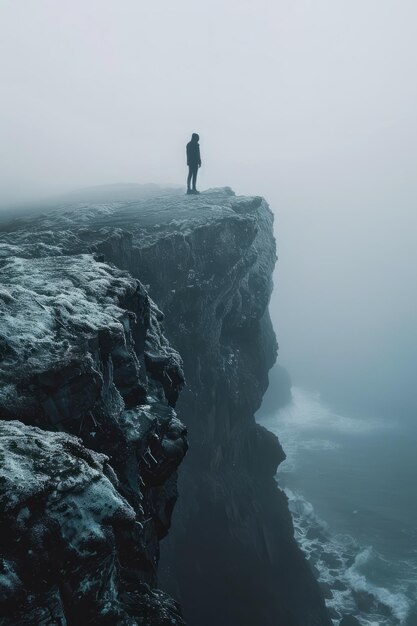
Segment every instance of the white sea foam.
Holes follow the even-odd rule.
[[[379,429],[392,428],[389,423],[370,418],[363,419],[347,417],[335,412],[324,404],[318,392],[310,392],[298,387],[292,387],[292,402],[284,407],[277,414],[262,418],[262,423],[278,436],[286,454],[286,460],[280,465],[280,473],[293,473],[297,468],[297,456],[303,450],[308,450],[314,452],[336,450],[343,445],[335,439],[344,434],[355,435],[362,435]]]
[[[333,626],[338,626],[342,615],[354,614],[362,626],[405,626],[412,603],[411,599],[417,588],[417,565],[414,570],[415,555],[410,555],[410,563],[387,563],[371,546],[360,546],[351,535],[334,535],[323,521],[316,515],[313,505],[295,490],[285,488],[292,514],[296,538],[317,575],[319,582],[330,587],[333,596],[325,601],[333,611]],[[312,455],[325,454],[344,447],[344,436],[351,438],[394,427],[384,421],[368,418],[364,419],[347,417],[332,410],[321,402],[320,395],[296,387],[292,390],[293,402],[276,413],[261,421],[278,436],[288,457],[279,467],[279,475],[296,473],[300,464],[305,462],[307,452]],[[381,575],[383,580],[389,581],[389,589],[381,583]],[[379,571],[379,578],[373,575]]]
[[[301,495],[289,489],[285,489],[293,517],[296,538],[311,564],[317,569],[319,582],[329,585],[332,590],[332,598],[325,602],[341,616],[345,614],[355,614],[362,626],[392,626],[405,623],[412,604],[403,592],[391,591],[386,588],[372,583],[363,571],[368,567],[372,566],[372,562],[381,558],[370,545],[362,549],[350,535],[331,535],[327,524],[318,518],[311,503]],[[369,599],[369,609],[360,611],[355,600],[355,594],[365,594]],[[335,626],[339,624],[340,618],[333,620]],[[387,608],[383,611],[381,605]]]
[[[393,615],[402,622],[406,619],[409,613],[411,606],[410,600],[401,592],[394,593],[383,587],[379,587],[370,583],[361,570],[364,566],[368,565],[371,560],[377,558],[375,552],[370,545],[364,549],[356,556],[355,561],[351,567],[346,570],[345,577],[355,591],[363,591],[371,594],[382,604],[390,608]]]

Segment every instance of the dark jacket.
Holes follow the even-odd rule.
[[[196,167],[201,166],[201,162],[200,151],[199,143],[195,141],[191,141],[186,145],[187,161],[187,165],[191,167]]]

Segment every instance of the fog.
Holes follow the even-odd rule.
[[[185,144],[192,132],[199,132],[203,165],[199,177],[200,188],[229,185],[237,192],[265,195],[275,213],[279,258],[271,309],[280,344],[280,362],[290,370],[293,380],[361,411],[389,411],[397,417],[417,406],[415,386],[417,343],[416,247],[417,151],[417,46],[415,34],[417,6],[413,0],[213,0],[206,2],[183,0],[144,3],[133,0],[11,1],[0,2],[0,76],[3,89],[0,104],[0,203],[3,207],[84,186],[123,182],[185,184]]]

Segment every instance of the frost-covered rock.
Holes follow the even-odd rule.
[[[17,421],[0,421],[0,505],[2,513],[0,525],[0,600],[2,607],[1,623],[6,625],[105,624],[182,624],[176,605],[159,592],[153,592],[145,584],[131,592],[123,580],[123,562],[120,558],[119,543],[130,544],[133,551],[141,537],[135,511],[117,490],[117,479],[106,456],[86,449],[79,439],[63,433],[45,432],[38,428],[26,426]],[[148,619],[141,608],[147,604]]]
[[[7,530],[16,516],[18,523],[2,548],[4,597],[12,624],[98,623],[99,616],[108,624],[182,624],[175,601],[155,589],[160,539],[168,533],[172,511],[177,498],[176,471],[187,449],[186,431],[173,409],[184,382],[181,359],[163,335],[163,316],[141,283],[130,275],[85,253],[64,254],[48,247],[50,234],[29,236],[25,228],[20,233],[20,256],[7,256],[1,261],[0,314],[0,419],[7,420],[0,425],[7,425],[0,447],[5,462],[0,503]],[[27,514],[33,507],[43,517],[23,539]],[[24,615],[15,613],[33,584]],[[66,434],[47,432],[60,430],[78,436],[90,452]],[[44,584],[37,588],[40,568],[45,567]],[[17,570],[12,558],[19,554]],[[49,613],[58,621],[47,622]],[[60,575],[60,583],[51,583]],[[42,564],[36,564],[42,553]]]
[[[180,357],[170,346],[162,334],[160,326],[161,314],[149,298],[141,284],[126,273],[106,264],[95,261],[91,255],[79,255],[26,259],[12,256],[3,262],[0,295],[0,383],[0,410],[25,418],[25,410],[30,412],[29,421],[38,410],[33,404],[36,396],[51,424],[77,420],[95,405],[107,386],[107,392],[113,391],[113,402],[132,404],[146,397],[148,367],[143,363],[146,357],[151,364],[158,362],[152,369],[152,376],[160,382],[171,403],[175,403],[183,381]],[[74,396],[81,393],[76,407]]]

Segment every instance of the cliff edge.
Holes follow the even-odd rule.
[[[238,197],[227,187],[188,197],[176,192],[131,202],[77,204],[7,224],[0,235],[0,260],[11,276],[19,275],[20,289],[34,291],[39,318],[46,314],[60,340],[59,366],[38,367],[51,349],[37,337],[38,356],[33,362],[19,356],[20,347],[13,344],[13,330],[7,335],[3,355],[20,363],[15,371],[25,373],[17,393],[13,388],[15,377],[3,379],[7,393],[0,408],[2,417],[81,436],[86,447],[107,455],[119,481],[119,493],[140,517],[142,553],[130,550],[118,575],[124,581],[118,598],[145,583],[147,599],[155,586],[158,542],[167,532],[175,498],[175,471],[186,450],[185,431],[173,413],[173,405],[188,431],[190,449],[180,471],[180,495],[168,538],[163,541],[159,584],[181,602],[187,624],[200,626],[330,626],[321,593],[305,558],[296,544],[286,498],[275,482],[276,468],[285,457],[277,439],[253,419],[268,385],[268,372],[276,358],[277,345],[268,312],[276,253],[272,227],[273,215],[261,197]],[[114,448],[114,418],[108,419],[109,408],[117,413],[117,427],[122,433],[123,446]],[[158,607],[174,615],[176,605],[162,594]],[[69,282],[80,290],[72,297],[59,295]],[[97,431],[104,422],[106,432],[97,445]],[[7,306],[12,306],[16,293],[5,294]],[[79,356],[62,360],[68,347]],[[39,277],[28,285],[25,272]],[[138,465],[137,446],[146,460]],[[92,315],[81,296],[95,306]],[[84,307],[82,316],[77,305],[79,298]],[[186,386],[179,396],[185,372]],[[124,454],[125,445],[136,454]],[[149,421],[155,426],[146,434]],[[117,610],[128,611],[124,603]]]

